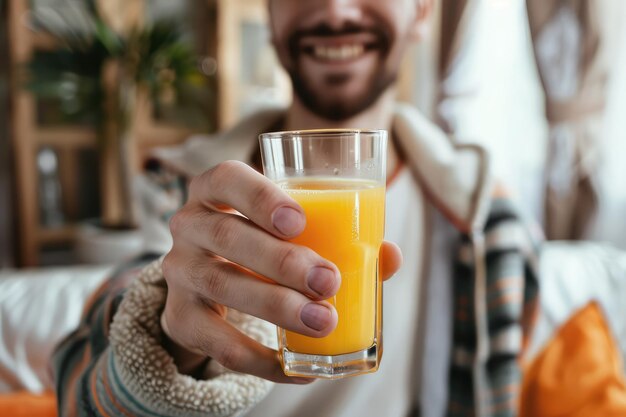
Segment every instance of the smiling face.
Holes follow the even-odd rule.
[[[295,95],[312,112],[327,119],[337,121],[347,119],[361,112],[373,104],[380,96],[397,78],[402,58],[409,43],[417,38],[426,18],[424,6],[429,0],[270,0],[270,9],[272,37],[279,59],[291,77]]]

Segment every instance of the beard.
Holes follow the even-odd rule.
[[[291,80],[294,94],[308,110],[320,117],[333,121],[341,121],[349,119],[373,105],[379,98],[397,79],[399,68],[399,61],[397,51],[392,51],[395,35],[390,25],[381,17],[372,14],[372,23],[365,25],[355,22],[347,22],[340,28],[332,28],[324,22],[310,29],[296,31],[288,37],[287,48],[290,65],[285,65]],[[310,61],[314,48],[302,40],[308,38],[337,37],[344,35],[365,35],[366,42],[363,46],[373,62],[365,62],[366,67],[371,70],[366,74],[350,70],[315,74],[307,66],[306,56]]]
[[[294,93],[308,110],[320,117],[333,121],[341,121],[349,119],[357,115],[373,105],[390,86],[396,82],[398,76],[397,72],[381,69],[370,76],[370,82],[363,86],[360,92],[349,96],[328,94],[329,89],[338,88],[350,81],[350,75],[327,76],[325,80],[326,89],[314,88],[298,71],[290,71],[290,76]]]

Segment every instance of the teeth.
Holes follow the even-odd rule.
[[[364,49],[363,45],[360,44],[356,45],[344,45],[337,47],[316,46],[314,49],[314,55],[319,58],[330,60],[344,61],[356,58],[360,56],[364,53]]]

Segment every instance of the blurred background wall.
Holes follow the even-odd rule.
[[[11,250],[16,266],[42,266],[83,262],[75,249],[82,238],[90,239],[93,232],[117,239],[120,247],[132,240],[138,204],[134,180],[142,172],[153,148],[179,144],[193,134],[207,134],[230,127],[243,116],[267,105],[287,105],[290,95],[287,78],[279,67],[269,42],[265,0],[189,0],[174,2],[164,0],[7,0],[2,2],[2,35],[8,46],[4,52],[9,55],[2,63],[14,77],[11,85],[3,75],[2,114],[2,158],[9,158],[15,164],[2,164],[2,174],[10,173],[15,192],[2,202],[12,206],[15,211],[2,210],[2,216],[9,219],[11,231],[2,231],[3,252]],[[92,31],[96,21],[101,21],[105,31],[101,33]]]
[[[626,107],[626,2],[616,0],[558,2],[554,1],[536,2],[524,0],[469,0],[474,9],[467,7],[457,54],[448,73],[443,77],[436,67],[441,58],[438,54],[442,41],[439,35],[442,19],[436,19],[432,38],[425,44],[418,46],[414,58],[416,77],[410,99],[435,120],[447,119],[443,126],[452,131],[458,141],[481,143],[492,152],[493,172],[512,192],[526,215],[546,226],[546,185],[549,178],[548,167],[567,159],[568,149],[560,150],[555,161],[547,160],[552,140],[546,112],[546,95],[538,72],[526,5],[533,3],[554,4],[555,12],[544,14],[552,17],[554,27],[544,32],[555,39],[548,46],[554,55],[550,59],[558,80],[572,79],[582,69],[581,58],[576,58],[571,68],[561,69],[567,58],[566,49],[574,49],[575,53],[584,54],[584,43],[594,42],[600,45],[602,66],[606,73],[606,85],[596,88],[606,97],[596,124],[586,129],[593,134],[592,144],[586,152],[596,160],[592,169],[592,182],[597,194],[597,209],[579,238],[602,240],[626,249],[626,190],[621,180],[626,174],[623,158],[626,154],[626,125],[623,121]],[[584,107],[595,99],[588,94],[569,107]],[[599,40],[585,30],[585,26],[602,26]],[[572,83],[575,89],[587,82],[588,75],[580,74]],[[443,0],[444,7],[452,7],[462,2]],[[569,180],[566,167],[560,178],[562,183]],[[586,114],[582,111],[569,119],[574,122]],[[569,21],[570,11],[583,13]]]
[[[22,81],[7,82],[7,73],[17,74],[39,58],[61,62],[59,37],[84,30],[86,6],[98,4],[112,28],[148,28],[164,19],[175,22],[176,46],[192,49],[197,73],[190,83],[178,83],[173,69],[154,62],[155,91],[139,93],[132,126],[124,130],[131,136],[129,155],[133,175],[142,172],[151,148],[178,144],[194,134],[210,134],[229,127],[256,108],[288,104],[290,99],[289,82],[277,62],[269,41],[265,0],[190,0],[175,2],[164,0],[100,0],[3,0],[0,30],[0,225],[0,265],[6,265],[8,258],[18,265],[29,266],[77,263],[74,247],[85,222],[113,218],[120,213],[120,186],[112,180],[121,170],[110,148],[102,148],[102,137],[116,138],[126,132],[108,118],[105,128],[96,123],[85,101],[83,75],[64,68],[58,81],[34,92]],[[538,32],[531,36],[527,8],[534,0],[441,0],[434,16],[430,38],[410,50],[399,81],[400,98],[412,102],[461,142],[479,142],[491,151],[494,174],[511,189],[524,213],[546,226],[546,189],[554,123],[549,123],[544,71],[539,71],[536,56]],[[555,5],[553,29],[544,32],[555,36],[553,51],[564,49],[558,42],[574,39],[583,44],[590,36],[579,23],[594,16],[594,9],[580,18],[560,6],[567,4],[593,6],[601,4],[615,7],[611,22],[613,43],[602,37],[603,50],[610,58],[604,103],[595,134],[593,185],[597,206],[579,238],[603,240],[626,249],[626,189],[620,182],[626,175],[626,124],[622,123],[626,107],[626,6],[622,0],[574,1],[567,3],[549,0],[535,4]],[[119,87],[102,73],[96,83],[103,86],[105,103]]]

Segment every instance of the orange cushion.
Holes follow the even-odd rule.
[[[599,306],[595,303],[590,303],[571,317],[541,353],[527,366],[524,378],[521,397],[521,417],[585,417],[596,416],[609,417],[626,416],[626,385],[621,356]]]
[[[0,416],[13,417],[57,417],[56,406],[56,399],[53,393],[48,393],[41,395],[36,395],[24,392],[8,394],[0,395]]]

